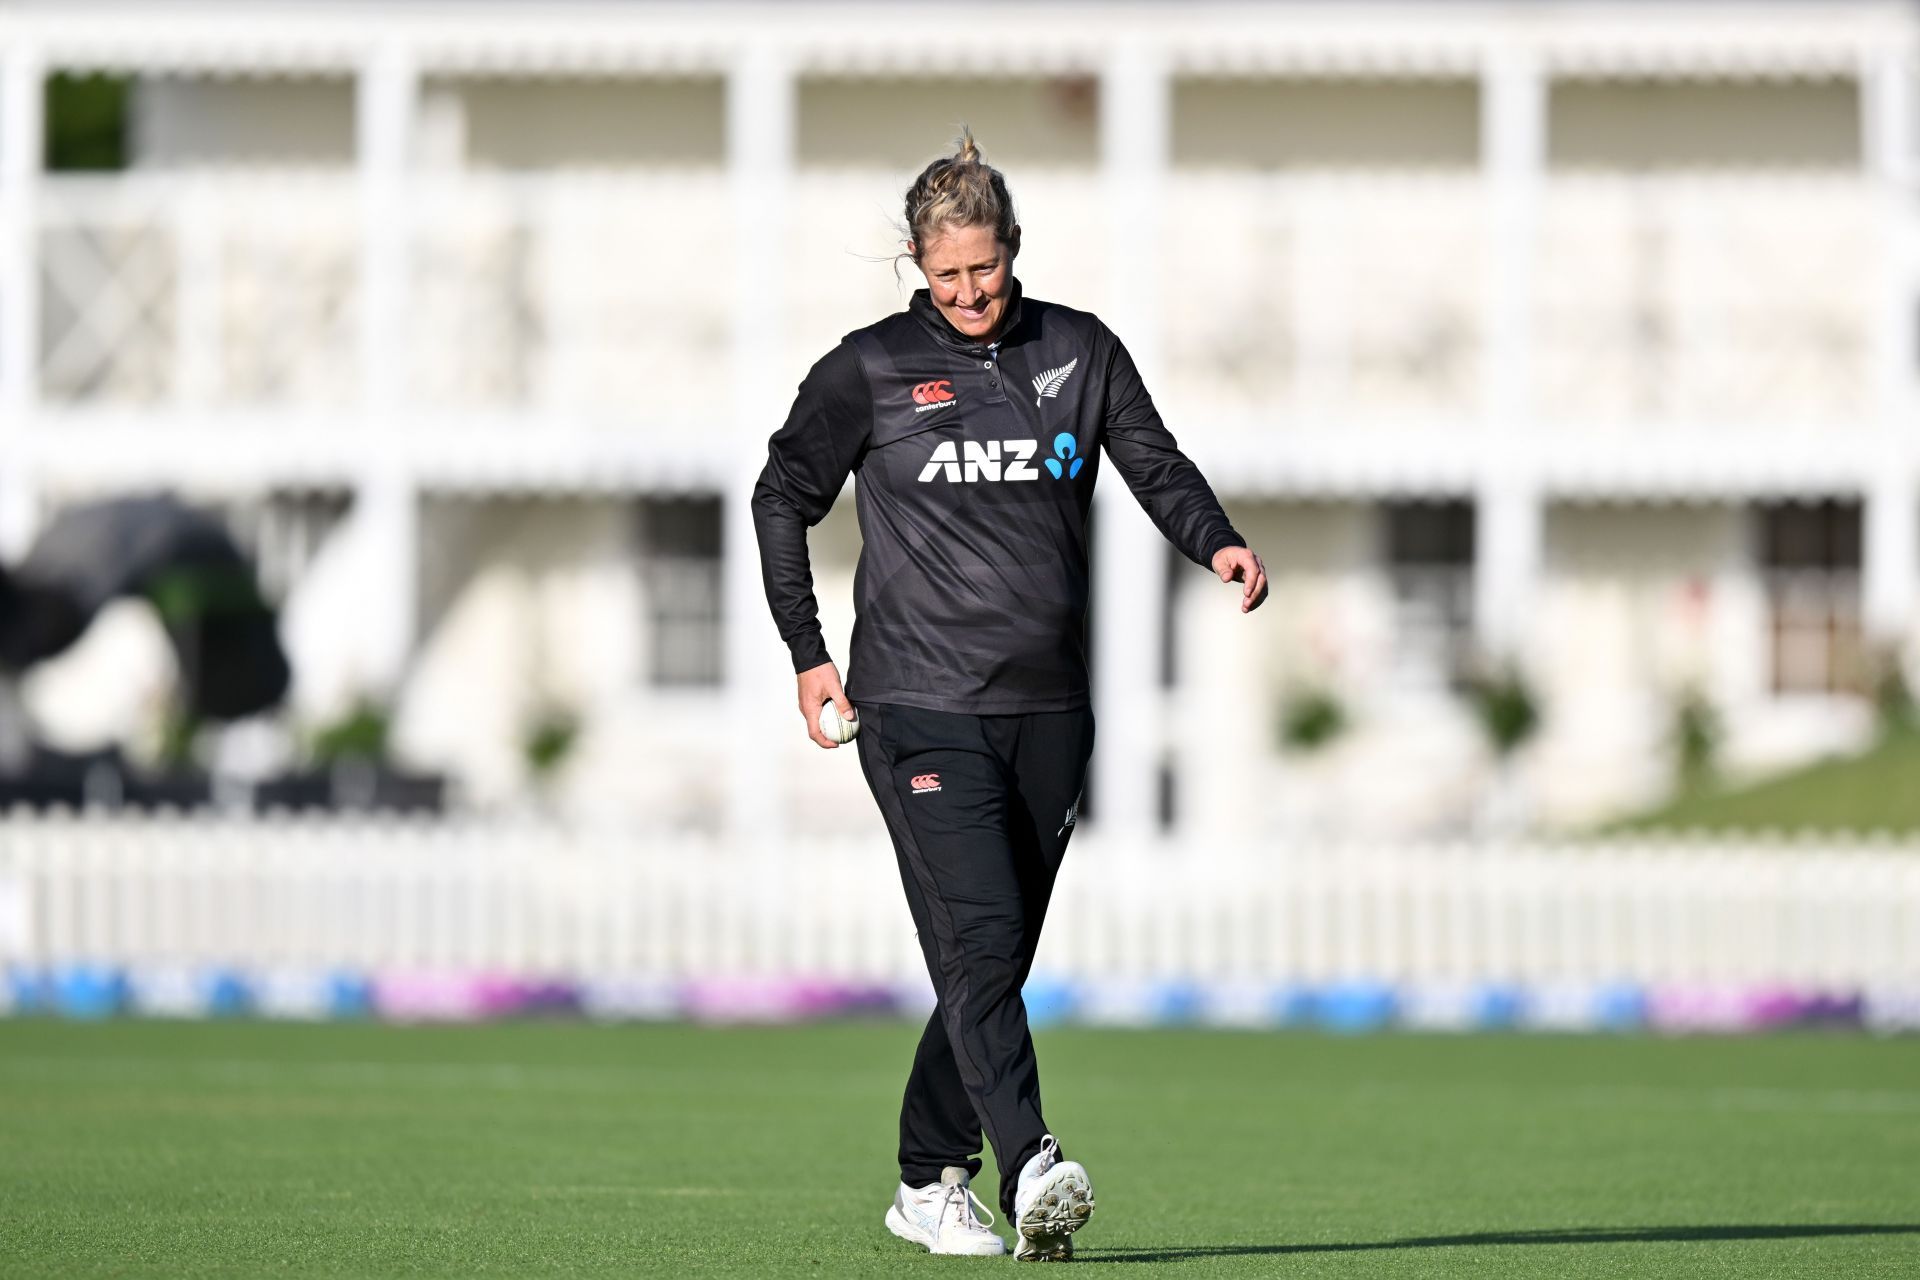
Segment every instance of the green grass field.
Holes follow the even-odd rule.
[[[781,1274],[818,1276],[985,1273],[1012,1261],[932,1258],[889,1236],[879,1223],[893,1185],[894,1107],[913,1032],[888,1023],[742,1031],[540,1023],[458,1028],[0,1021],[0,1274],[136,1276]],[[1052,1031],[1039,1037],[1052,1121],[1094,1177],[1101,1210],[1080,1240],[1081,1262],[1127,1276],[1920,1276],[1920,1041],[1827,1036],[1683,1040]]]
[[[1651,812],[1610,825],[1605,834],[1638,834],[1671,831],[1729,832],[1770,830],[1856,833],[1889,832],[1910,834],[1920,830],[1920,790],[1911,783],[1920,770],[1920,733],[1910,729],[1891,734],[1858,755],[1819,761],[1766,780],[1729,788],[1708,781],[1691,787]]]

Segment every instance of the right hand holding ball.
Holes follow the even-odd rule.
[[[850,719],[841,717],[835,704],[830,701],[822,705],[818,718],[818,726],[822,735],[838,744],[848,743],[859,734],[860,726],[857,710]]]
[[[797,674],[798,708],[806,725],[809,738],[825,750],[850,742],[859,732],[857,713],[846,696],[836,667],[830,660]]]

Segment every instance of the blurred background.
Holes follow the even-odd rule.
[[[802,373],[845,332],[902,307],[918,275],[895,264],[904,187],[968,123],[1017,199],[1027,292],[1099,313],[1135,352],[1170,426],[1270,568],[1274,598],[1259,614],[1164,544],[1118,483],[1096,499],[1093,647],[1100,740],[1073,854],[1030,998],[1037,1020],[1342,1025],[1742,1028],[1811,1021],[1920,1026],[1920,735],[1909,690],[1920,658],[1920,96],[1920,10],[1884,1],[970,5],[986,38],[955,37],[933,9],[858,3],[15,3],[0,7],[0,699],[0,1005],[19,1011],[463,1017],[554,1007],[614,1017],[776,1018],[930,1003],[885,836],[852,756],[808,743],[761,587],[746,497]],[[829,647],[844,664],[859,536],[849,492],[811,541]]]

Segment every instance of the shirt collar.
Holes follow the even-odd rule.
[[[922,287],[912,294],[908,309],[933,335],[944,346],[970,353],[983,353],[988,344],[960,332],[954,328],[932,303],[928,289]],[[1016,277],[1013,283],[997,342],[1003,346],[1007,343],[1020,323],[1023,289]]]

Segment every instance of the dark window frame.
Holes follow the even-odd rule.
[[[655,689],[696,689],[721,687],[725,681],[724,506],[719,494],[671,494],[643,497],[637,515],[638,566],[645,597],[646,685]]]

